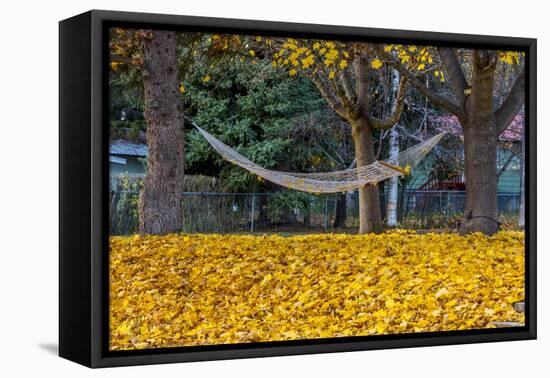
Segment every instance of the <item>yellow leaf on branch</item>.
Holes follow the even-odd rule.
[[[381,67],[382,67],[383,64],[381,60],[376,58],[371,61],[371,67],[377,70],[378,69]]]

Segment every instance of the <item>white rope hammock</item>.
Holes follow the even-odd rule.
[[[259,166],[234,150],[197,125],[193,124],[211,146],[226,160],[245,169],[254,174],[266,180],[290,189],[313,193],[335,193],[353,190],[369,184],[373,185],[389,178],[408,174],[431,150],[440,140],[444,136],[445,132],[436,135],[400,153],[397,158],[392,164],[382,161],[376,161],[369,165],[345,170],[322,173],[301,173],[274,171]]]

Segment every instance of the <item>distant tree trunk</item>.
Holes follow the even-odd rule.
[[[409,175],[409,177],[402,179],[401,182],[400,195],[398,203],[399,209],[398,208],[399,221],[403,221],[407,215],[407,205],[408,201],[407,190],[408,184],[410,180]]]
[[[359,212],[360,226],[359,233],[362,234],[373,232],[377,233],[382,232],[383,228],[381,220],[380,207],[379,191],[377,187],[373,185],[367,185],[359,189]],[[352,133],[355,149],[357,167],[369,165],[375,161],[373,140],[372,139],[372,130],[365,119],[359,118],[352,123]]]
[[[345,227],[347,219],[347,211],[348,207],[351,207],[351,198],[350,198],[354,191],[349,191],[347,192],[338,194],[337,201],[336,205],[335,218],[333,226],[334,228]],[[346,169],[351,169],[355,167],[357,161],[354,159],[351,164]]]
[[[459,230],[461,234],[473,232],[481,232],[487,235],[491,235],[498,231],[497,172],[497,161],[498,131],[493,106],[494,73],[496,66],[496,59],[493,52],[482,51],[474,54],[474,59],[471,96],[469,100],[468,119],[461,122],[464,130],[465,174],[466,182],[466,203],[464,217]]]
[[[522,134],[521,145],[521,152],[520,167],[521,171],[520,176],[520,198],[519,215],[519,219],[518,224],[521,228],[525,228],[525,167],[525,126]]]
[[[144,115],[147,122],[147,133],[148,155],[147,172],[139,199],[139,227],[140,233],[149,234],[162,234],[182,231],[182,200],[184,169],[184,136],[182,103],[179,91],[179,73],[176,55],[176,32],[162,31],[153,31],[150,39],[144,41],[143,54]]]
[[[387,226],[392,227],[397,226],[397,209],[398,193],[398,189],[399,177],[391,177],[388,181],[387,191],[386,206],[386,222]],[[389,142],[390,146],[390,161],[393,165],[397,163],[397,159],[399,152],[398,130],[395,127],[391,129]]]
[[[386,201],[386,223],[388,227],[397,227],[397,211],[398,187],[399,177],[391,177],[388,181]],[[399,138],[397,127],[394,126],[390,131],[389,140],[389,157],[391,163],[397,165],[397,161],[399,153]],[[400,76],[397,70],[392,70],[392,98],[396,98],[400,80]]]
[[[309,201],[307,205],[304,209],[304,211],[303,222],[304,226],[308,228],[311,227],[311,211]]]
[[[334,228],[339,228],[344,227],[346,226],[347,210],[347,201],[346,194],[344,193],[339,193],[337,197],[336,207],[335,218],[333,225]]]
[[[267,211],[268,196],[264,195],[257,195],[255,201],[255,208],[257,209],[258,213],[258,217],[256,222],[259,228],[260,227],[265,226],[270,224],[270,222]]]

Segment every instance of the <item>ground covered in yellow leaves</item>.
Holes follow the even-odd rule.
[[[455,234],[418,234],[400,230],[377,235],[320,234],[299,236],[193,235],[110,237],[110,349],[117,350],[269,341],[486,328],[493,321],[524,321],[523,314],[515,313],[512,303],[524,299],[524,233],[508,231],[489,237],[478,234],[462,237]]]

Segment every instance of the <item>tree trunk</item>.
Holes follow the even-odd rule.
[[[184,169],[184,136],[182,103],[179,91],[179,78],[176,54],[176,32],[162,31],[153,31],[150,39],[144,41],[143,53],[144,57],[143,79],[144,91],[144,115],[147,122],[147,133],[148,155],[147,172],[139,199],[139,229],[141,234],[161,234],[181,231],[182,225],[182,200]]]
[[[352,199],[353,191],[348,191],[338,195],[337,199],[334,224],[333,223],[333,228],[346,227],[347,216],[348,208],[352,207]],[[355,158],[352,163],[346,169],[352,169],[356,164]]]
[[[378,233],[383,231],[380,212],[380,207],[379,192],[377,187],[373,185],[367,185],[359,189],[359,210],[360,226],[359,233],[362,234],[373,232]],[[352,135],[354,143],[357,167],[368,165],[375,161],[373,140],[372,139],[372,130],[364,118],[359,118],[352,123]]]
[[[465,141],[464,145],[465,153],[466,206],[463,220],[460,229],[460,233],[463,234],[474,232],[481,232],[488,235],[491,235],[498,231],[497,175],[496,159],[497,155],[497,143],[489,140],[496,140],[496,135],[489,130],[477,129],[471,125],[465,131]]]
[[[462,121],[464,132],[464,140],[466,195],[466,204],[464,217],[459,230],[461,234],[480,232],[491,235],[498,231],[497,172],[497,155],[498,135],[496,122],[493,110],[493,100],[494,68],[492,53],[485,51],[474,53],[474,67],[472,81],[472,92],[468,108],[468,120]]]
[[[401,186],[399,199],[398,204],[398,211],[399,219],[402,223],[406,217],[408,213],[407,212],[407,207],[408,199],[407,188],[410,181],[410,176],[408,176],[401,180]]]
[[[398,190],[399,177],[391,177],[388,181],[387,187],[386,204],[386,223],[388,227],[397,227],[397,212]],[[391,164],[398,165],[397,161],[399,153],[399,137],[397,127],[397,125],[390,130],[389,141],[389,156]],[[400,80],[400,73],[396,70],[392,70],[392,96],[393,102],[397,101],[397,96]]]
[[[257,195],[255,201],[255,208],[257,209],[258,213],[258,217],[256,222],[259,228],[260,227],[269,227],[271,222],[270,222],[267,211],[268,196],[266,195]]]
[[[346,194],[344,193],[340,193],[337,197],[335,216],[335,219],[333,223],[333,227],[336,228],[346,227],[347,209],[347,201]]]
[[[387,226],[392,227],[397,227],[397,211],[398,191],[398,187],[399,177],[391,177],[388,181],[386,201],[386,222]],[[395,127],[390,130],[390,161],[393,165],[397,163],[397,157],[399,153],[398,134],[397,130]]]

